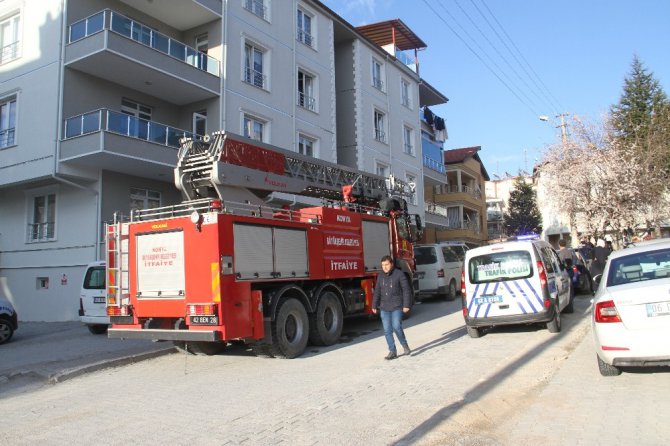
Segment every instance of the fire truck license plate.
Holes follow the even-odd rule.
[[[218,316],[190,316],[190,325],[218,325]]]

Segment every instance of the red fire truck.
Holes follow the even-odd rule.
[[[214,354],[231,342],[242,341],[263,355],[291,358],[301,355],[309,342],[316,345],[333,345],[340,337],[345,316],[371,313],[372,292],[382,255],[391,255],[414,284],[413,242],[422,226],[417,215],[413,222],[402,197],[407,185],[220,131],[200,140],[183,140],[174,179],[185,200],[177,205],[134,211],[126,222],[119,219],[107,226],[107,309],[112,325],[107,334],[112,338],[167,340],[192,353]],[[273,191],[322,198],[321,205],[302,208],[270,207],[265,200]],[[260,199],[241,202],[225,200],[236,187],[250,191]]]

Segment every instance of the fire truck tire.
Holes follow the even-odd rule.
[[[341,336],[343,324],[343,310],[339,300],[335,294],[329,291],[324,293],[320,298],[315,312],[310,316],[310,328],[309,339],[311,344],[328,346],[336,344]]]
[[[279,303],[277,310],[275,319],[272,323],[273,336],[272,351],[273,356],[291,359],[298,357],[305,351],[309,337],[309,321],[307,312],[304,306],[298,299],[292,298],[287,298]]]
[[[88,329],[91,334],[99,335],[107,333],[108,327],[108,325],[104,324],[92,324],[87,326]]]

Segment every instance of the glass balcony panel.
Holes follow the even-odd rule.
[[[167,140],[167,130],[166,126],[152,122],[150,128],[149,140],[156,143],[160,144],[165,145]]]
[[[129,38],[132,38],[132,21],[129,19],[116,13],[112,13],[111,24],[111,29],[116,32]]]
[[[105,15],[104,11],[102,11],[92,16],[87,19],[87,28],[86,35],[90,35],[103,30],[104,26],[104,21]]]
[[[171,127],[167,127],[167,145],[173,147],[179,147],[179,140],[185,136],[185,131]]]
[[[125,135],[129,135],[129,120],[130,116],[120,113],[116,112],[108,111],[107,122],[107,130],[112,132],[119,133]]]
[[[174,57],[183,61],[186,61],[186,46],[183,44],[174,40],[170,39],[170,45],[169,54]]]
[[[86,29],[87,25],[85,20],[74,23],[70,27],[69,42],[73,42],[85,37],[86,37]]]
[[[152,47],[153,48],[165,54],[168,54],[169,48],[169,42],[171,40],[167,37],[159,33],[154,33]]]
[[[65,138],[69,138],[81,135],[82,133],[82,116],[80,115],[67,119],[66,121]]]
[[[185,48],[186,53],[186,57],[185,62],[193,66],[200,68],[201,64],[201,60],[199,55],[201,54],[194,49],[189,47]]]
[[[95,111],[95,112],[84,114],[82,118],[82,122],[81,133],[84,134],[94,132],[100,130],[100,111]]]

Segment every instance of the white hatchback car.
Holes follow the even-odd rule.
[[[594,278],[599,285],[593,303],[592,327],[597,351],[597,360],[600,372],[604,376],[620,375],[621,371],[620,367],[633,366],[670,366],[670,240],[654,242],[642,242],[628,248],[613,252],[609,257],[602,276]]]

